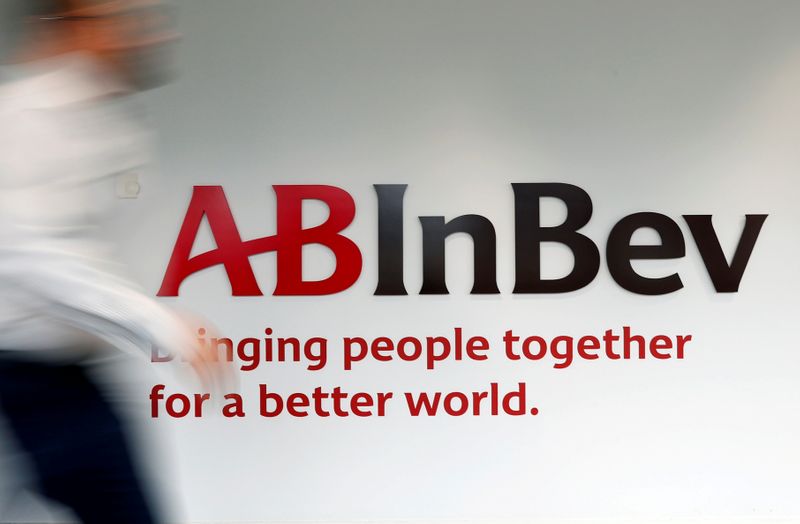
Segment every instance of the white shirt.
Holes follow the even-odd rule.
[[[147,164],[149,134],[126,102],[125,91],[87,55],[71,54],[14,70],[15,78],[0,87],[0,350],[58,350],[84,344],[87,332],[125,351],[150,351],[150,345],[178,352],[193,346],[190,334],[176,316],[119,275],[122,266],[110,258],[111,246],[100,239],[101,226],[116,204],[114,177]]]

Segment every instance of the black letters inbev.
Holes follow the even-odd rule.
[[[158,295],[176,296],[183,281],[190,275],[212,266],[224,265],[234,297],[263,295],[249,263],[249,256],[269,251],[277,252],[277,280],[273,295],[322,295],[340,292],[352,286],[361,274],[363,260],[359,246],[341,232],[354,220],[356,207],[352,196],[341,188],[322,185],[276,185],[277,213],[276,235],[248,240],[241,240],[222,186],[196,186]],[[514,183],[513,188],[515,225],[515,294],[565,293],[582,289],[596,278],[601,264],[601,254],[595,242],[579,231],[591,220],[593,205],[590,196],[580,187],[563,183]],[[639,212],[624,217],[613,226],[606,241],[605,258],[611,276],[624,290],[643,295],[661,295],[674,292],[684,287],[680,275],[674,273],[655,278],[642,276],[635,271],[631,261],[647,259],[676,259],[686,256],[686,243],[679,225],[666,215],[652,212]],[[495,229],[488,218],[478,215],[463,215],[447,221],[443,216],[420,216],[423,240],[423,283],[419,294],[430,295],[448,294],[445,278],[445,240],[454,233],[467,233],[473,240],[474,276],[471,294],[498,294],[496,278],[497,251]],[[732,258],[728,261],[713,226],[711,215],[682,215],[717,293],[737,292],[767,214],[748,214]],[[403,203],[407,184],[376,184],[378,206],[378,283],[374,295],[407,295],[403,274]],[[313,243],[325,246],[336,256],[335,272],[323,280],[309,281],[302,277],[302,246]],[[558,279],[541,278],[541,245],[547,242],[565,245],[575,257],[570,274]],[[557,198],[565,204],[568,213],[564,222],[556,226],[543,226],[540,221],[540,204],[544,198]],[[329,207],[329,218],[322,224],[305,230],[302,226],[302,203],[306,200],[320,200]],[[191,252],[203,218],[207,219],[217,247],[213,250],[191,257]],[[644,228],[655,230],[661,242],[651,245],[631,244],[634,233]]]

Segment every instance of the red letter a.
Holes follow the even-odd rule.
[[[180,285],[187,276],[204,269],[220,264],[224,265],[234,296],[262,296],[248,259],[250,253],[241,239],[225,195],[221,186],[195,186],[185,218],[174,247],[158,296],[177,296]],[[206,215],[217,249],[190,258],[191,251],[204,215]]]

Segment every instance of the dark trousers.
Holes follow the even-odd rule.
[[[85,523],[127,523],[146,524],[155,522],[132,461],[120,421],[80,365],[33,362],[8,357],[9,352],[4,352],[5,356],[0,359],[0,408],[20,446],[29,456],[34,467],[41,494],[70,508]]]

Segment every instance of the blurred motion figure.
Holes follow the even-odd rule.
[[[117,350],[148,353],[152,345],[184,355],[206,382],[216,371],[200,350],[192,329],[183,319],[157,303],[120,275],[119,264],[110,257],[112,245],[101,238],[102,226],[115,203],[114,178],[148,163],[147,130],[126,103],[130,94],[163,82],[164,48],[174,40],[169,10],[158,2],[142,0],[2,0],[15,3],[20,12],[15,20],[19,28],[12,66],[5,68],[12,78],[0,87],[0,411],[34,468],[40,493],[70,508],[83,522],[144,523],[157,521],[135,470],[120,423],[87,374],[85,364],[104,352]]]

